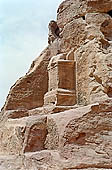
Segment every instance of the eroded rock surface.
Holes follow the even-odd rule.
[[[28,72],[25,76],[19,79],[12,87],[7,98],[4,106],[0,114],[0,170],[76,170],[80,169],[87,170],[112,170],[112,0],[66,0],[60,4],[57,13],[57,21],[52,20],[49,24],[48,46],[32,64]]]
[[[26,152],[31,152],[41,150],[45,149],[44,148],[44,143],[46,139],[47,131],[47,127],[46,122],[47,120],[45,116],[39,117],[41,116],[28,116],[30,117],[26,117],[17,119],[9,119],[5,121],[2,125],[4,126],[2,127],[0,127],[0,152],[3,154],[9,154],[7,153],[14,154],[18,154]]]
[[[12,86],[3,109],[4,110],[27,109],[32,109],[43,105],[44,101],[43,99],[44,97],[44,93],[47,92],[48,86],[47,84],[48,80],[47,66],[51,57],[49,49],[48,48],[44,50],[38,58],[34,61],[33,62],[30,69],[26,75],[18,80],[13,86]]]

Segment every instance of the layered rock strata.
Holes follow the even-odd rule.
[[[33,62],[28,72],[25,76],[19,79],[11,88],[0,116],[0,169],[17,170],[72,170],[85,169],[92,170],[112,170],[112,0],[65,0],[59,7],[57,13],[57,21],[52,20],[49,24],[48,47]]]

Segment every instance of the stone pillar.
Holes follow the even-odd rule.
[[[58,59],[57,61],[55,56],[50,62],[48,68],[49,79],[48,92],[45,94],[44,99],[44,104],[47,105],[54,104],[52,105],[61,106],[71,106],[75,104],[76,104],[76,93],[75,70],[75,62],[72,60],[68,60]]]

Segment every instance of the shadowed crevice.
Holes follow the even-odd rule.
[[[109,14],[112,18],[112,10],[111,10],[106,13]]]

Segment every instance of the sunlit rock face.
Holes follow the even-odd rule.
[[[111,85],[112,81],[111,72],[111,63],[112,55],[111,57],[112,49],[111,51],[112,42],[111,44],[112,36],[112,0],[88,0],[84,1],[80,0],[67,0],[61,3],[57,11],[57,21],[51,21],[49,24],[49,34],[48,39],[49,45],[41,54],[32,64],[30,69],[26,75],[18,80],[12,87],[10,91],[5,104],[3,110],[30,109],[32,109],[43,106],[44,102],[44,95],[48,90],[49,79],[48,74],[48,66],[50,59],[54,56],[61,54],[67,55],[71,50],[73,51],[72,58],[76,63],[76,74],[77,80],[71,77],[72,80],[77,88],[77,104],[81,104],[85,105],[94,102],[100,98],[105,97],[111,97],[112,89]],[[73,99],[76,100],[76,97]]]
[[[106,170],[112,170],[112,0],[66,0],[61,3],[57,11],[57,21],[50,21],[48,27],[49,31],[48,40],[48,46],[32,63],[31,67],[24,77],[20,78],[11,88],[8,95],[0,116],[0,169],[19,170],[32,170],[36,169],[41,170],[75,170],[80,169],[97,170],[101,169]]]

